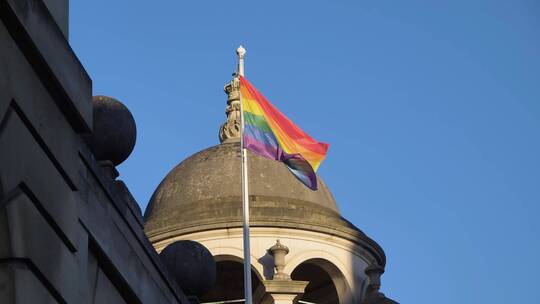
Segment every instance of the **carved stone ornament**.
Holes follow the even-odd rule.
[[[281,243],[278,238],[275,245],[268,249],[268,253],[273,256],[274,260],[274,267],[276,272],[273,279],[276,280],[291,280],[290,276],[283,271],[285,266],[285,257],[289,252],[289,248]]]
[[[365,273],[369,279],[369,284],[367,288],[365,298],[363,304],[398,304],[398,302],[388,298],[381,292],[379,290],[381,286],[381,281],[380,277],[384,272],[384,268],[381,266],[376,264],[372,264],[365,269]]]
[[[239,139],[240,135],[241,126],[240,99],[240,84],[238,78],[234,77],[230,83],[224,86],[224,90],[228,97],[226,111],[227,120],[220,128],[219,135],[220,143],[230,139]]]

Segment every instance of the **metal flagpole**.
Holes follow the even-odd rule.
[[[244,116],[242,102],[240,92],[240,102],[241,124],[240,140],[241,158],[242,182],[242,187],[243,229],[244,272],[244,280],[245,302],[247,304],[252,304],[252,293],[251,274],[250,251],[249,213],[249,200],[248,177],[247,153],[244,147],[244,141],[243,137],[244,131]],[[240,45],[236,51],[238,56],[238,75],[244,76],[244,57],[246,50]]]

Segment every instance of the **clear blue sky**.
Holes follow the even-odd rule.
[[[172,167],[191,154],[218,143],[218,127],[225,119],[226,96],[221,89],[235,69],[235,49],[241,42],[247,48],[246,76],[280,109],[315,138],[331,143],[330,153],[318,172],[327,182],[347,218],[382,245],[388,256],[387,272],[383,277],[383,292],[404,304],[540,303],[540,1],[269,1],[263,2],[245,1],[93,1],[71,1],[70,42],[94,81],[94,94],[110,95],[127,104],[136,119],[138,131],[137,145],[131,157],[118,169],[143,209],[156,186]]]

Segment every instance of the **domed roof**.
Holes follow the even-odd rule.
[[[232,197],[241,198],[241,168],[240,147],[238,142],[230,142],[221,144],[196,153],[182,162],[171,171],[159,186],[151,200],[155,204],[157,200],[161,206],[171,204],[175,207],[179,204],[218,198],[223,199]],[[314,191],[309,189],[292,174],[284,164],[258,156],[248,151],[249,189],[250,195],[260,197],[273,197],[279,199],[292,199],[314,203],[338,213],[336,202],[325,184],[319,179],[319,190]]]
[[[154,241],[176,235],[205,230],[242,226],[241,181],[239,142],[226,142],[197,153],[188,158],[175,167],[164,179],[153,194],[145,213],[145,229],[148,236]],[[250,226],[265,226],[295,228],[311,230],[334,234],[341,232],[353,237],[364,236],[362,232],[340,216],[335,200],[323,181],[319,177],[319,190],[312,191],[295,178],[284,164],[248,152],[250,207]]]
[[[179,164],[165,177],[154,193],[145,212],[145,232],[152,243],[191,233],[209,230],[242,227],[242,198],[240,144],[240,84],[236,77],[223,88],[228,96],[226,111],[227,121],[221,126],[219,134],[221,144],[196,153]],[[371,253],[380,265],[385,265],[385,257],[381,247],[353,225],[340,216],[335,200],[324,182],[318,177],[318,190],[312,191],[296,178],[283,163],[268,159],[248,152],[250,223],[250,227],[274,227],[307,230],[340,237],[352,241]]]

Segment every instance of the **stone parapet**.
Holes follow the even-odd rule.
[[[67,1],[61,0],[44,2],[40,0],[0,0],[0,134],[0,251],[0,303],[190,303],[185,295],[163,268],[156,252],[144,234],[140,209],[123,182],[115,179],[109,168],[104,168],[82,138],[82,134],[91,132],[93,123],[92,82],[69,45],[61,28],[62,9],[67,9]]]

